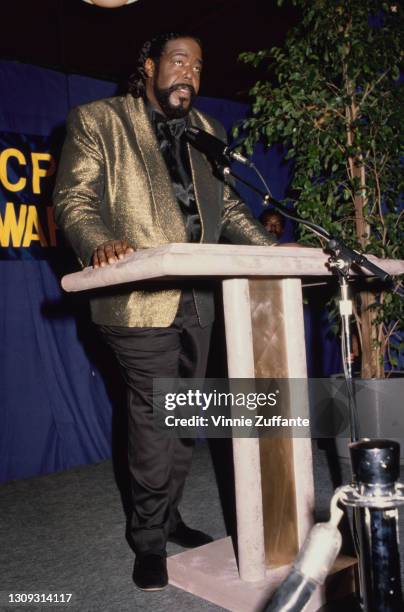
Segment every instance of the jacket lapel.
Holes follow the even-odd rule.
[[[183,216],[172,188],[170,177],[165,163],[159,149],[157,140],[147,114],[144,102],[141,98],[134,99],[129,93],[126,97],[127,107],[147,175],[157,223],[168,242],[187,242],[186,230]]]
[[[217,187],[218,180],[212,176],[212,168],[211,164],[206,157],[192,146],[188,143],[188,149],[190,158],[190,162],[196,200],[201,220],[201,225],[202,229],[201,236],[201,241],[203,243],[208,224],[215,224],[217,215],[220,215],[220,211],[217,206]],[[192,110],[190,114],[191,125],[213,134],[212,127],[197,110]]]

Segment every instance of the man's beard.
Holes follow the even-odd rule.
[[[185,117],[191,109],[196,96],[196,91],[192,85],[184,83],[180,83],[167,88],[158,88],[156,84],[154,86],[154,94],[160,106],[167,118],[172,119]],[[184,100],[177,105],[173,105],[170,101],[170,97],[173,92],[179,89],[184,89],[184,88],[188,89],[191,95],[187,106],[184,106]]]

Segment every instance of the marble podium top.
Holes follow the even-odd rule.
[[[180,243],[140,250],[111,265],[96,269],[89,267],[81,271],[63,276],[62,287],[69,292],[79,291],[149,279],[203,276],[214,277],[283,277],[328,276],[332,274],[327,266],[328,256],[320,248],[260,246],[201,244]],[[404,260],[383,260],[369,255],[370,260],[392,275],[404,274]]]

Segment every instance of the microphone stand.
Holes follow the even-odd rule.
[[[284,216],[307,227],[327,242],[325,251],[330,253],[329,266],[332,272],[337,276],[340,288],[339,310],[341,319],[341,338],[343,367],[347,391],[350,426],[351,450],[351,465],[355,481],[356,471],[352,458],[354,451],[351,447],[356,443],[361,453],[363,443],[373,449],[373,453],[383,453],[385,441],[375,440],[368,443],[360,442],[360,434],[355,396],[353,386],[351,355],[351,339],[350,320],[353,309],[348,288],[351,267],[355,264],[367,270],[384,282],[392,283],[393,279],[389,274],[372,262],[363,254],[349,247],[338,237],[330,235],[324,228],[295,214],[275,199],[268,188],[264,191],[238,175],[227,165],[216,162],[216,168],[223,176],[225,181],[230,176],[260,196],[266,205],[270,204]],[[354,519],[353,526],[355,546],[359,560],[359,572],[360,592],[363,609],[367,612],[398,612],[402,604],[400,578],[400,561],[398,553],[397,538],[394,547],[392,541],[392,533],[397,534],[397,520],[390,520],[391,525],[387,526],[379,519],[382,533],[375,544],[369,529],[365,529],[366,519],[364,508],[354,507]],[[289,611],[301,609],[274,602],[275,607],[270,607],[266,610]],[[375,608],[371,602],[376,596],[383,602],[381,608]],[[395,551],[387,568],[382,556],[389,557],[389,551]],[[397,585],[394,589],[385,584],[388,579],[395,580]],[[251,166],[257,173],[267,188],[265,181],[251,162]],[[389,594],[383,592],[390,588]],[[376,479],[370,486],[375,486]],[[355,502],[349,505],[355,506]]]
[[[350,319],[353,310],[352,301],[349,296],[348,285],[350,269],[355,264],[366,269],[384,282],[392,282],[392,278],[388,273],[372,262],[363,254],[349,247],[339,238],[330,234],[321,226],[305,219],[288,209],[273,197],[269,190],[265,191],[238,175],[229,167],[216,162],[216,168],[223,176],[225,180],[230,176],[247,187],[262,198],[266,206],[270,204],[284,216],[307,227],[312,231],[327,241],[325,251],[330,253],[329,264],[330,269],[337,276],[340,288],[339,310],[341,319],[342,357],[345,381],[347,389],[350,426],[350,434],[351,442],[359,441],[360,435],[357,411],[353,386],[351,356],[351,348],[352,344],[350,324]]]

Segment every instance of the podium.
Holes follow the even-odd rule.
[[[226,340],[229,378],[307,378],[301,281],[304,276],[329,276],[327,257],[321,249],[201,244],[170,244],[156,248],[141,250],[112,265],[96,269],[90,268],[64,277],[61,284],[66,291],[79,291],[152,279],[171,280],[186,277],[214,277],[222,280]],[[311,440],[306,438],[233,438],[233,445],[236,497],[238,557],[236,561],[230,537],[168,558],[169,582],[227,609],[242,612],[258,611],[288,572],[290,566],[313,523],[314,497]],[[368,257],[391,274],[403,273],[403,262]],[[318,610],[324,602],[324,593],[318,588],[306,610]],[[356,561],[346,557],[338,562],[338,569],[350,568]],[[299,397],[299,416],[309,415],[308,399],[306,415],[301,412],[302,399]],[[293,411],[293,396],[289,407]]]

